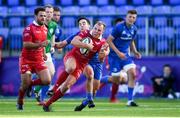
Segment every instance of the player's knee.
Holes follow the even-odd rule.
[[[131,72],[130,75],[131,79],[135,80],[136,78],[136,73],[135,72]]]
[[[99,88],[99,86],[93,86],[93,91],[97,91]]]
[[[73,73],[75,69],[74,67],[68,67],[65,69],[67,73]]]
[[[50,79],[46,79],[42,81],[42,84],[45,85],[49,85],[51,81]]]
[[[55,73],[55,70],[51,70],[50,73],[51,77],[53,77]]]

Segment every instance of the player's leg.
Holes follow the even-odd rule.
[[[103,64],[101,63],[97,63],[95,67],[94,69],[93,67],[94,71],[94,75],[93,88],[93,96],[95,99],[96,95],[98,89],[99,91],[100,85],[100,81],[102,77]]]
[[[17,102],[17,109],[19,110],[23,110],[24,98],[25,93],[28,88],[30,87],[31,83],[31,73],[23,73],[25,74],[21,74],[21,85],[19,89],[18,97]]]
[[[86,94],[87,99],[86,97],[87,101],[86,99],[87,103],[86,106],[88,103],[88,101],[92,101],[93,99],[93,85],[94,73],[93,68],[89,65],[88,65],[84,68],[83,73],[86,77],[87,78],[86,83],[86,92],[87,96]]]
[[[127,82],[127,73],[123,70],[121,70],[120,73],[120,77],[119,82],[116,82],[116,83],[111,80],[111,78],[108,80],[112,82],[112,90],[111,95],[110,102],[117,103],[118,101],[116,97],[119,89],[119,85],[122,84],[126,84]]]
[[[128,78],[128,99],[127,106],[139,106],[134,102],[133,97],[133,93],[135,84],[136,74],[136,68],[135,70],[136,66],[134,63],[130,63],[128,64],[123,67],[126,72],[127,72]]]
[[[111,97],[110,96],[110,101],[116,102],[118,101],[116,97],[118,90],[119,85],[121,82],[120,70],[122,69],[121,64],[121,62],[119,58],[117,57],[115,57],[109,56],[110,74],[112,75],[108,78],[108,82],[114,84],[116,84],[112,86]]]
[[[62,71],[57,80],[54,86],[53,86],[52,90],[48,91],[48,95],[51,96],[54,94],[54,93],[59,87],[66,79],[68,77],[69,73],[71,73],[75,70],[76,66],[76,60],[72,57],[66,58],[68,57],[67,55],[64,59],[65,66],[65,70]]]
[[[50,72],[51,78],[53,78],[55,73],[55,67],[51,57],[51,56],[47,58],[51,58],[49,59],[45,62],[45,63],[48,68],[49,72]],[[46,86],[43,86],[41,92],[41,97],[40,95],[41,101],[44,101],[44,99],[48,90],[50,85]],[[41,103],[40,102],[40,104],[41,104]]]
[[[94,74],[93,67],[90,65],[88,65],[84,68],[83,73],[86,77],[87,81],[86,79],[86,97],[82,102],[80,105],[76,106],[74,110],[76,111],[80,111],[86,107],[88,104],[89,108],[95,107],[93,100],[93,84]]]
[[[75,67],[79,65],[76,65],[76,61],[75,58],[71,57],[67,59],[65,59],[65,70],[69,72],[70,73],[67,78],[64,82],[59,89],[57,89],[53,95],[43,106],[43,110],[46,112],[50,111],[49,107],[52,103],[56,101],[63,96],[68,89],[76,82],[77,78],[79,78],[79,77],[82,72],[82,70],[78,69],[79,68]],[[74,65],[74,66],[71,66],[71,64]]]

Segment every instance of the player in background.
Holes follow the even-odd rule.
[[[110,97],[110,102],[112,102],[115,103],[119,101],[117,100],[116,96],[118,92],[118,89],[119,89],[119,84],[116,84],[116,83],[112,83],[111,97]],[[114,25],[116,25],[124,21],[124,20],[123,18],[117,18],[114,23]],[[122,83],[126,83],[126,80],[123,82]],[[109,69],[109,67],[106,66],[107,69]],[[124,75],[126,77],[126,74],[124,73]],[[108,64],[109,65],[109,64]],[[123,72],[123,71],[122,71]],[[123,74],[123,73],[122,73]]]
[[[46,62],[45,62],[48,67],[49,71],[50,69],[51,77],[53,78],[55,71],[55,67],[53,62],[54,60],[53,56],[54,52],[55,51],[53,46],[55,45],[55,42],[60,40],[61,31],[58,25],[58,23],[60,19],[60,11],[59,7],[52,7],[51,5],[47,5],[46,7],[45,5],[45,9],[47,14],[46,25],[48,29],[48,33],[47,40],[49,41],[49,45],[46,48],[46,54],[48,58]],[[40,86],[36,86],[34,90],[35,96],[37,101],[41,104],[41,103],[44,99],[45,95],[46,97],[46,93],[48,90],[49,86],[44,87]],[[41,89],[42,88],[44,89]]]
[[[64,82],[60,88],[56,90],[56,91],[53,95],[43,106],[43,110],[46,112],[50,111],[49,107],[52,103],[56,101],[63,96],[64,96],[65,92],[77,81],[84,68],[88,63],[89,61],[93,56],[96,52],[100,52],[101,48],[105,46],[102,45],[107,45],[104,40],[100,40],[100,38],[101,38],[105,28],[105,24],[104,23],[99,21],[99,22],[96,23],[91,31],[84,31],[79,34],[80,35],[75,36],[71,42],[75,47],[69,52],[68,52],[64,58],[64,63],[65,67],[64,72],[68,73],[66,77],[65,75],[62,79],[66,80]],[[87,44],[80,41],[84,39],[85,38],[90,38],[91,42],[92,43]],[[82,54],[80,50],[80,48],[84,48],[88,49],[88,52],[86,54]]]
[[[129,54],[131,49],[132,53],[133,52],[136,58],[141,58],[141,54],[137,51],[135,46],[135,42],[134,42],[137,30],[136,26],[134,24],[136,20],[137,16],[137,14],[136,10],[129,10],[127,13],[125,20],[125,22],[121,23],[120,23],[113,28],[112,32],[109,36],[107,40],[108,43],[111,48],[109,56],[110,71],[113,78],[118,80],[119,78],[119,72],[123,69],[127,72],[128,78],[128,99],[127,106],[139,106],[134,102],[133,97],[133,92],[135,84],[136,70],[136,66],[133,61]]]
[[[23,48],[21,54],[21,55],[19,58],[19,66],[21,77],[21,85],[19,91],[17,102],[17,109],[19,110],[23,110],[23,106],[24,102],[23,102],[25,93],[29,87],[30,88],[32,87],[30,86],[41,85],[49,85],[51,80],[51,77],[46,65],[45,66],[44,58],[46,58],[46,56],[44,52],[44,47],[46,47],[48,43],[46,39],[47,37],[47,29],[44,24],[45,23],[46,15],[45,9],[41,7],[39,7],[34,10],[35,19],[32,24],[31,24],[24,29],[23,34]],[[31,80],[31,77],[32,73],[36,73],[37,74],[39,78],[34,80]]]

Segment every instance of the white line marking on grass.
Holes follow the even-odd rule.
[[[50,118],[48,117],[53,118],[120,118],[118,117],[127,118],[132,118],[132,117],[122,116],[115,117],[113,116],[107,116],[109,117],[105,116],[22,116],[18,115],[14,116],[16,115],[12,116],[6,116],[0,115],[0,118]],[[152,117],[155,118],[177,118],[175,117]],[[134,118],[145,118],[143,117],[133,117]],[[145,117],[147,118],[153,118],[151,117]]]

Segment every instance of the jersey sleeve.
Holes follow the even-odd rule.
[[[98,50],[96,51],[100,52],[102,46],[106,43],[104,39],[102,42],[101,40],[100,46],[96,46],[98,47]]]
[[[70,36],[66,39],[67,43],[70,44],[72,40],[75,36],[79,34],[79,32],[77,32],[77,33]]]
[[[32,32],[30,26],[29,26],[25,28],[23,32],[23,42],[32,42]]]
[[[132,40],[136,39],[137,35],[137,29],[135,29],[134,32],[134,34],[132,38],[134,39]]]
[[[120,35],[120,24],[119,24],[115,26],[112,30],[111,34],[114,38],[115,39],[119,37]]]

